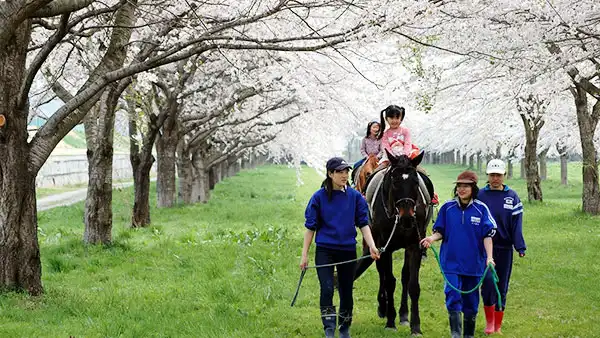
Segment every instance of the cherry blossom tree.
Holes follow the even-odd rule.
[[[0,287],[11,289],[24,289],[35,295],[42,292],[35,200],[35,176],[59,141],[92,110],[97,103],[100,114],[113,113],[129,78],[139,73],[213,50],[245,49],[291,51],[313,51],[356,40],[381,29],[376,26],[383,19],[362,15],[364,10],[342,1],[277,1],[269,2],[243,1],[225,1],[215,4],[197,1],[167,2],[152,12],[152,2],[127,1],[59,0],[21,0],[0,3],[0,92],[4,93],[0,99],[0,111],[7,121],[0,129],[1,153],[5,159],[0,166],[3,173],[0,226],[1,241],[0,260],[4,263],[0,269]],[[48,65],[48,60],[60,60],[65,69],[75,70],[78,66],[86,71],[71,71],[70,85],[65,84],[64,78],[59,82],[71,95],[28,143],[27,122],[29,111],[29,95],[34,81]],[[111,215],[99,206],[110,187],[110,165],[93,158],[91,178],[95,183],[91,188],[101,196],[87,206],[86,238],[90,243],[110,242]],[[105,136],[112,133],[112,118],[100,115],[95,121],[99,131]],[[165,21],[177,22],[165,36],[144,34],[144,30],[154,31]],[[97,144],[94,153],[105,159],[112,153],[111,140]],[[50,77],[60,77],[60,73],[53,72],[50,66]],[[140,12],[150,13],[155,19],[149,19]],[[73,58],[74,53],[81,53],[81,57]],[[153,36],[152,40],[142,39],[146,36]],[[72,45],[72,50],[60,47]]]
[[[472,83],[474,89],[481,89],[480,81],[487,82],[497,77],[510,85],[511,90],[505,92],[514,95],[518,91],[517,97],[527,97],[531,94],[547,97],[559,96],[564,99],[564,92],[571,92],[575,101],[575,110],[579,128],[584,162],[583,177],[585,182],[582,197],[584,211],[596,214],[600,205],[595,144],[593,140],[597,123],[595,112],[598,94],[598,58],[599,4],[594,1],[526,1],[517,3],[508,1],[472,1],[448,2],[427,8],[421,22],[399,32],[398,36],[426,47],[434,53],[458,59],[467,78],[463,83]],[[437,84],[428,87],[434,91],[445,88],[449,84]],[[507,87],[501,86],[495,91],[480,92],[487,97]],[[514,99],[510,111],[514,111],[516,102]],[[488,75],[481,78],[481,69]],[[544,129],[549,126],[547,120]],[[470,68],[474,63],[478,66]]]

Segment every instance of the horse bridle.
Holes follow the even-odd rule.
[[[407,197],[406,198],[402,198],[398,200],[394,201],[393,206],[396,211],[394,214],[390,214],[386,201],[382,198],[382,202],[387,218],[391,218],[395,216],[402,216],[399,210],[399,205],[404,202],[412,203],[413,207],[413,213],[410,217],[416,218],[416,208],[417,204],[415,200],[411,198]],[[385,173],[383,180],[385,180],[387,175],[392,175],[393,171],[400,168],[390,168],[388,172]],[[391,195],[392,191],[389,189],[387,201],[389,201],[392,199]],[[415,227],[417,222],[411,222]]]

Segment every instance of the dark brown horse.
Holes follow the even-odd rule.
[[[369,182],[366,193],[366,198],[369,205],[371,220],[371,229],[376,245],[380,248],[386,248],[376,264],[380,280],[378,295],[378,313],[381,318],[387,317],[386,328],[396,329],[395,320],[397,315],[394,303],[394,293],[396,285],[396,279],[393,274],[392,253],[397,250],[404,248],[404,264],[402,270],[402,292],[401,305],[399,311],[401,325],[408,324],[408,294],[411,299],[410,323],[411,333],[416,335],[421,334],[418,300],[420,295],[419,274],[421,263],[421,250],[418,242],[426,235],[426,228],[432,209],[429,198],[433,192],[431,182],[424,183],[424,178],[417,173],[416,168],[423,158],[423,153],[411,160],[406,156],[395,157],[388,153],[390,164],[388,169],[377,172]],[[358,264],[355,279],[359,277],[372,263],[372,259],[368,258],[363,260]]]
[[[356,190],[364,194],[366,186],[367,178],[371,175],[378,165],[378,161],[377,156],[373,155],[369,155],[363,164],[359,167],[360,169],[358,173],[358,177],[356,185]]]

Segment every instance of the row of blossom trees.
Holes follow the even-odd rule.
[[[314,164],[331,151],[326,148],[345,136],[327,132],[348,129],[356,116],[343,114],[346,108],[335,93],[348,81],[335,68],[352,67],[346,56],[354,46],[385,32],[384,17],[372,14],[370,1],[225,0],[214,3],[196,0],[181,1],[109,0],[14,0],[0,3],[0,110],[5,122],[0,128],[0,237],[0,289],[25,290],[34,295],[42,293],[40,256],[37,235],[35,176],[60,140],[76,125],[84,123],[89,165],[89,180],[84,219],[84,242],[89,243],[109,243],[112,238],[112,163],[114,124],[117,111],[128,115],[135,186],[135,201],[132,213],[132,227],[146,226],[150,221],[149,195],[150,169],[157,160],[159,207],[173,206],[179,198],[184,204],[207,200],[211,186],[226,174],[238,170],[241,162],[268,154],[276,158],[303,158]],[[40,105],[56,99],[64,103],[28,141],[27,122]],[[176,172],[180,183],[176,188]]]
[[[503,157],[525,158],[530,199],[542,199],[535,163],[539,152],[566,154],[581,151],[584,161],[583,211],[600,213],[595,131],[600,117],[599,62],[600,11],[595,0],[567,1],[487,1],[395,0],[391,1],[299,0],[150,1],[138,0],[15,0],[0,3],[0,113],[6,119],[0,130],[0,236],[0,289],[24,289],[34,295],[42,292],[35,200],[35,176],[59,141],[79,123],[85,126],[89,165],[89,181],[84,220],[85,243],[109,243],[112,239],[112,165],[114,123],[117,112],[128,114],[135,196],[131,225],[138,228],[150,224],[150,167],[157,162],[158,207],[206,201],[214,184],[249,161],[264,156],[322,167],[323,160],[344,148],[345,140],[354,135],[357,123],[377,118],[381,109],[392,103],[408,107],[407,121],[420,145],[433,152],[459,151],[462,156],[500,152]],[[27,122],[37,107],[56,98],[64,103],[28,141]]]

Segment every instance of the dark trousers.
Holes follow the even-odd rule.
[[[495,269],[499,278],[498,287],[500,292],[502,303],[502,308],[498,307],[497,295],[493,280],[493,275],[491,271],[486,274],[481,290],[481,295],[485,306],[496,305],[496,311],[504,311],[506,304],[506,297],[508,290],[509,282],[512,270],[513,260],[513,253],[512,249],[494,248],[493,251],[493,257],[496,264]]]
[[[447,285],[445,286],[446,306],[448,311],[463,312],[465,316],[472,316],[477,314],[479,303],[479,296],[478,289],[468,294],[462,294],[454,290]],[[478,283],[481,277],[473,276],[469,276],[453,274],[447,274],[446,277],[451,284],[459,290],[466,291],[473,289]]]
[[[353,306],[353,285],[356,262],[352,262],[335,266],[337,273],[338,287],[340,302],[339,311],[340,315],[351,317]],[[328,308],[333,308],[334,280],[334,266],[317,268],[317,273],[320,284],[320,306],[322,311]],[[317,246],[316,250],[315,261],[316,265],[328,264],[357,259],[356,250],[348,251],[330,249]]]

